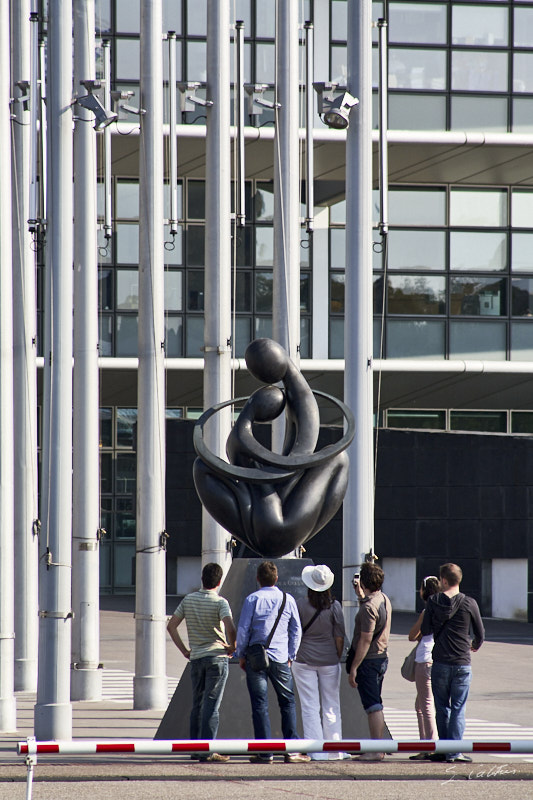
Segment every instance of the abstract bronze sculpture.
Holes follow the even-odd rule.
[[[341,505],[346,489],[348,473],[348,458],[345,451],[354,437],[355,425],[352,413],[342,402],[322,392],[313,392],[284,349],[271,339],[256,339],[247,347],[245,358],[250,373],[267,385],[258,389],[248,398],[235,398],[208,409],[195,424],[194,445],[197,455],[193,469],[195,485],[202,503],[212,516],[235,537],[263,557],[277,558],[302,545],[326,525]],[[245,404],[227,440],[226,449],[229,463],[211,453],[206,446],[203,437],[203,430],[210,417],[228,405],[238,404],[245,400]],[[346,431],[340,440],[315,452],[320,426],[319,412],[315,395],[326,398],[340,409],[346,421]],[[281,455],[259,444],[253,433],[254,422],[270,422],[279,416],[285,410],[285,437]],[[282,382],[283,390],[272,384]]]

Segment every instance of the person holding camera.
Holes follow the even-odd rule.
[[[358,690],[364,710],[367,714],[371,739],[383,739],[385,724],[381,692],[383,680],[388,664],[388,643],[390,634],[392,610],[390,600],[381,590],[384,579],[384,572],[378,565],[366,561],[361,567],[360,574],[354,574],[353,584],[360,606],[355,621],[351,650],[353,657],[351,664],[347,663],[349,670],[349,683],[351,687]],[[365,753],[353,758],[368,761],[382,761],[385,753]]]

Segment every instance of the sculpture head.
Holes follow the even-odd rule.
[[[270,385],[262,387],[254,392],[249,399],[248,403],[251,413],[252,419],[257,422],[266,422],[276,419],[282,412],[285,406],[285,394],[277,387]]]
[[[252,375],[262,382],[268,384],[276,383],[283,380],[289,365],[289,356],[282,346],[273,340],[265,338],[259,338],[250,343],[245,352],[245,359],[248,369]]]

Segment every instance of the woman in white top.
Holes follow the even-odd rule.
[[[300,648],[292,665],[292,670],[300,700],[304,738],[322,740],[342,740],[340,700],[339,696],[341,671],[340,659],[344,646],[345,631],[342,610],[339,602],[333,598],[330,591],[334,578],[332,571],[325,565],[311,565],[303,569],[302,579],[308,590],[307,598],[300,600],[298,606],[303,632]],[[318,752],[309,754],[313,760],[328,759],[328,753]],[[343,753],[329,753],[329,759],[343,758]]]
[[[415,703],[420,739],[425,740],[436,740],[438,736],[436,725],[434,704],[431,683],[432,652],[434,643],[433,634],[421,636],[421,627],[424,611],[422,611],[418,619],[409,632],[409,641],[418,641],[415,657],[415,683],[417,691]],[[440,584],[438,578],[434,576],[429,576],[423,579],[420,588],[420,597],[426,603],[430,596],[440,591]],[[413,760],[426,760],[429,753],[420,753],[410,757]]]

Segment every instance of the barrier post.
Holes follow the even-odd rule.
[[[25,758],[25,762],[27,769],[26,796],[26,800],[31,800],[32,796],[33,776],[34,767],[37,762],[36,742],[35,737],[29,737],[27,740],[28,752]]]

